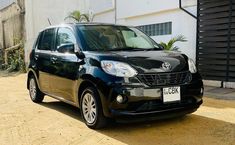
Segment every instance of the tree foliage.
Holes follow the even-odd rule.
[[[90,22],[88,14],[80,14],[82,13],[78,10],[76,10],[72,12],[65,18],[65,20],[70,19],[72,19],[76,21],[77,22],[85,22],[83,21],[88,22]]]
[[[176,46],[173,45],[177,42],[186,42],[187,41],[185,37],[186,36],[180,35],[179,36],[173,37],[170,41],[166,43],[162,42],[160,42],[160,44],[164,49],[165,50],[177,50],[180,49]]]

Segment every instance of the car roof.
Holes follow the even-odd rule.
[[[63,27],[67,26],[69,27],[84,26],[95,26],[93,25],[100,26],[126,26],[124,25],[117,24],[107,23],[92,22],[85,22],[87,23],[82,22],[80,23],[64,23],[57,25],[50,26],[45,28],[40,31],[41,32],[48,29],[53,28]]]

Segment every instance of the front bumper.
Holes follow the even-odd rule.
[[[183,116],[183,115],[192,113],[196,111],[202,103],[204,101],[202,101],[202,100],[196,103],[194,103],[182,104],[184,103],[176,104],[172,104],[166,107],[167,106],[156,106],[157,109],[141,111],[142,112],[136,111],[111,110],[113,117],[119,121],[124,122],[130,122],[143,121],[150,120],[165,119],[179,116]]]
[[[162,93],[163,87],[172,87],[170,86],[165,86],[149,87],[136,83],[125,85],[121,84],[116,84],[106,88],[104,92],[108,92],[103,96],[102,102],[104,114],[106,117],[110,117],[119,120],[124,120],[131,121],[144,120],[161,119],[171,117],[183,115],[196,111],[198,107],[202,104],[203,88],[203,84],[201,79],[195,78],[189,84],[180,85],[181,91],[181,97],[180,101],[176,102],[168,103],[163,103]],[[126,100],[121,104],[116,101],[116,97],[119,95],[125,96]],[[104,96],[109,96],[105,98]]]

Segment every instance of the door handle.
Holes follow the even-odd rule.
[[[35,54],[35,60],[38,60],[39,56],[38,54]]]
[[[56,63],[57,59],[56,57],[52,57],[51,59],[52,63]]]

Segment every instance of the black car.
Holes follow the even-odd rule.
[[[30,62],[28,72],[28,77],[27,86],[32,101],[38,103],[43,101],[44,94],[80,108],[82,116],[87,126],[94,129],[104,127],[109,119],[121,121],[136,121],[158,119],[179,116],[194,112],[202,104],[203,86],[202,79],[195,66],[194,62],[185,55],[178,52],[165,51],[153,40],[135,27],[130,27],[118,25],[95,23],[83,23],[79,24],[66,24],[50,27],[40,32],[36,41],[30,54]]]

